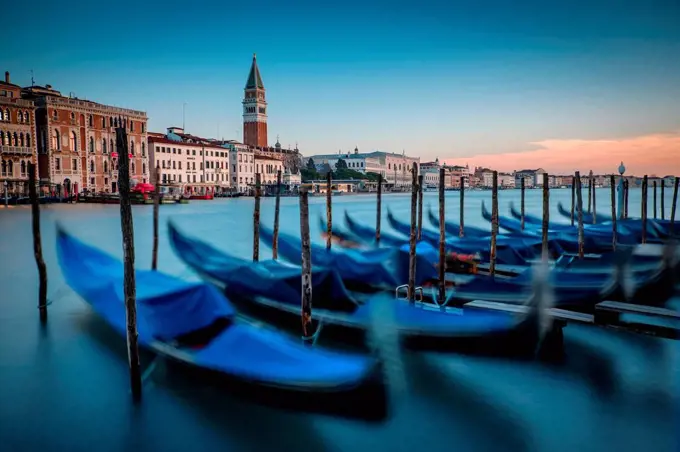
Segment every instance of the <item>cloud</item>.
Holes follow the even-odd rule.
[[[680,131],[671,133],[657,134],[610,140],[586,140],[574,139],[564,140],[556,139],[530,143],[536,149],[522,152],[481,155],[459,159],[445,159],[446,163],[457,164],[469,162],[471,166],[482,166],[497,170],[510,172],[514,170],[542,168],[550,173],[559,174],[570,174],[578,170],[585,174],[592,169],[597,175],[615,172],[623,160],[627,175],[680,175]]]

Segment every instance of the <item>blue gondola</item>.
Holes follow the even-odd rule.
[[[411,304],[394,298],[389,294],[378,294],[364,300],[355,298],[347,292],[336,272],[332,270],[314,269],[313,274],[313,318],[322,325],[324,335],[349,344],[365,343],[367,333],[375,322],[372,312],[378,306],[389,306],[388,312],[406,345],[418,348],[441,349],[482,352],[492,349],[513,353],[526,353],[536,346],[538,318],[537,310],[530,310],[530,315],[522,318],[503,313],[443,308],[421,303]],[[291,324],[299,328],[301,290],[300,279],[300,267],[275,261],[251,262],[231,256],[199,240],[182,235],[173,224],[169,224],[170,240],[174,250],[188,266],[226,291],[230,298],[244,311],[282,326]],[[518,350],[508,344],[523,344]]]
[[[157,272],[146,270],[136,270],[137,327],[140,346],[178,362],[222,377],[233,384],[258,391],[274,391],[278,394],[296,394],[301,404],[300,394],[311,394],[316,397],[345,394],[374,379],[378,362],[370,356],[311,348],[277,331],[251,324],[238,317],[229,301],[213,285],[185,281]],[[123,265],[119,260],[96,249],[59,230],[57,240],[58,259],[67,283],[110,325],[121,335],[126,335],[126,315],[123,292]],[[253,280],[254,285],[261,286],[267,283],[267,279]]]

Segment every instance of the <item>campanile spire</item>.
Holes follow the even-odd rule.
[[[248,78],[244,89],[243,110],[243,142],[248,145],[258,147],[267,147],[267,105],[264,86],[257,62],[256,54],[254,53]]]

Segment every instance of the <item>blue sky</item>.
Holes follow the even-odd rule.
[[[529,151],[535,141],[570,139],[611,139],[677,131],[680,127],[680,10],[678,1],[578,1],[555,3],[533,1],[357,2],[351,0],[327,7],[318,2],[87,2],[12,4],[3,7],[5,17],[28,17],[33,27],[20,20],[3,20],[2,69],[11,71],[14,83],[29,84],[31,68],[38,84],[50,83],[65,94],[147,111],[150,130],[159,131],[182,122],[182,103],[186,102],[186,131],[205,136],[241,137],[241,99],[253,52],[257,53],[269,103],[269,139],[272,144],[279,133],[283,146],[297,142],[304,154],[353,149],[402,151],[428,158],[465,158],[478,154]]]

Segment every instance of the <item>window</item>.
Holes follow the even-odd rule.
[[[58,120],[58,112],[55,108],[55,110],[53,110],[52,115],[53,120]]]
[[[55,169],[57,170],[61,170],[61,159],[57,157],[56,159],[55,157]]]
[[[178,182],[180,182],[181,184],[182,180],[182,176],[181,173],[178,177]]]
[[[130,150],[129,148],[130,154],[135,155],[134,143],[131,139],[130,144]]]
[[[141,132],[144,133],[145,131],[145,124],[143,123],[141,123]]]
[[[130,131],[134,132],[134,121],[130,121]]]
[[[88,123],[89,127],[93,127],[94,120],[92,115],[89,115],[88,118]]]
[[[110,139],[109,143],[110,145],[111,152],[115,152],[115,149],[113,139]]]
[[[24,147],[25,144],[24,139],[24,135],[22,131],[19,136],[19,145],[22,147]]]
[[[234,164],[232,165],[233,169],[233,172],[236,172],[236,164]]]
[[[135,163],[133,162],[132,161],[130,166],[131,168],[131,174],[135,174],[136,170],[135,172]]]
[[[31,136],[28,132],[26,135],[26,145],[27,147],[31,147]]]
[[[106,119],[107,118],[103,117],[101,119],[101,127],[104,128],[106,127]]]
[[[7,174],[11,176],[12,174],[13,176],[13,161],[9,160],[8,162],[7,160]]]
[[[107,154],[107,141],[104,137],[102,140],[102,152],[103,154]]]
[[[196,176],[194,173],[193,177],[193,181],[195,184],[196,180]]]
[[[25,176],[26,174],[26,162],[23,160],[21,160],[20,167],[20,171],[22,176]]]
[[[77,159],[73,158],[75,159],[72,159],[72,170],[77,171],[78,168]]]
[[[108,173],[108,161],[106,160],[104,160],[103,165],[103,169],[104,173]]]
[[[23,111],[19,111],[18,114],[18,122],[22,123],[24,120],[24,116]]]
[[[195,170],[196,170],[196,162],[192,162],[192,169]]]
[[[142,174],[145,174],[146,172],[146,164],[144,163],[142,163]]]
[[[71,151],[77,151],[76,145],[77,143],[76,133],[72,131],[70,136],[69,147]]]
[[[94,153],[95,151],[94,137],[90,137],[89,142],[89,149],[90,153]]]
[[[0,131],[0,145],[6,145],[6,136],[4,132],[2,131]],[[0,112],[1,114],[1,110]]]
[[[181,170],[182,168],[182,163],[180,160],[178,163],[178,169]]]
[[[113,117],[109,117],[109,127],[113,127],[114,124]]]
[[[192,155],[195,156],[196,154],[196,150],[192,150]]]
[[[176,163],[174,160],[172,163],[172,169],[176,169]]]
[[[90,162],[90,172],[95,172],[95,163],[92,159]]]
[[[76,113],[72,112],[70,113],[70,117],[72,121],[75,120],[75,114]]]
[[[145,143],[143,142],[142,142],[141,147],[141,151],[142,157],[143,157],[147,156],[145,155],[146,151]]]

